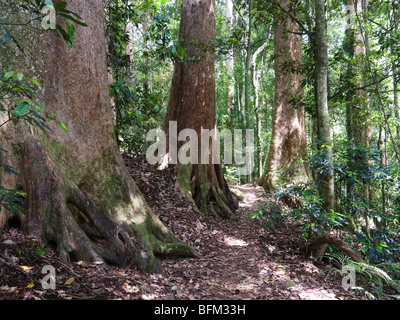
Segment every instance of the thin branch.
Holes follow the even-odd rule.
[[[35,17],[37,18],[34,18],[25,23],[14,23],[4,22],[0,22],[0,25],[3,26],[25,26],[29,24],[34,21],[42,19],[39,17]]]
[[[234,9],[235,9],[244,23],[245,23],[246,27],[247,28],[248,28],[248,24],[246,20],[243,16],[239,9],[234,2],[235,1],[232,1]]]
[[[375,81],[372,82],[362,86],[349,88],[345,88],[340,90],[329,97],[329,100],[331,100],[335,98],[339,95],[343,93],[345,93],[349,91],[354,91],[367,89],[369,87],[377,85]],[[389,78],[398,75],[400,75],[400,72],[396,72],[398,73],[394,73],[388,74],[385,76],[377,80],[378,83],[380,83]]]

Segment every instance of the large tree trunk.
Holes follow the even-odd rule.
[[[205,130],[216,129],[215,67],[215,54],[209,46],[216,33],[214,8],[215,0],[184,0],[182,6],[182,14],[180,32],[180,40],[183,44],[188,59],[195,59],[195,61],[176,62],[175,66],[166,118],[164,126],[164,131],[168,136],[170,121],[176,121],[178,133],[185,129],[194,129],[198,137],[198,155],[197,164],[193,162],[186,164],[176,163],[178,174],[178,186],[193,199],[200,211],[204,213],[214,211],[223,217],[233,217],[237,205],[224,178],[221,165],[213,163],[211,153],[208,158],[208,165],[201,162],[201,133]],[[170,160],[175,157],[169,153]],[[208,150],[212,150],[210,141]],[[178,160],[174,161],[169,161],[169,165]],[[183,142],[177,147],[178,151]],[[217,139],[213,136],[213,140]]]
[[[51,131],[47,135],[21,122],[16,127],[10,124],[1,131],[1,145],[9,152],[1,160],[12,165],[21,175],[17,179],[2,175],[2,184],[13,188],[18,181],[26,193],[25,211],[17,213],[25,233],[34,237],[44,246],[53,244],[64,259],[76,259],[111,262],[120,265],[135,265],[146,271],[155,271],[158,264],[155,254],[180,254],[194,256],[195,252],[187,245],[175,238],[159,220],[146,203],[140,191],[127,171],[115,141],[109,97],[105,39],[103,1],[69,0],[68,8],[77,13],[88,23],[89,27],[77,27],[74,46],[69,52],[64,41],[51,33],[38,32],[31,28],[17,27],[13,29],[14,35],[24,47],[25,55],[21,54],[16,46],[10,43],[0,49],[0,70],[21,70],[28,76],[37,78],[43,85],[44,108],[66,124],[68,134],[50,122]],[[14,1],[0,0],[1,13],[18,12]],[[26,20],[26,14],[4,14],[2,18],[13,23]],[[2,230],[9,214],[3,210],[0,214]]]
[[[268,164],[265,172],[260,180],[260,184],[267,190],[273,190],[283,183],[294,183],[302,181],[306,181],[310,179],[309,171],[304,162],[306,154],[306,137],[304,108],[301,104],[303,97],[303,90],[301,86],[302,77],[300,69],[301,67],[301,40],[299,35],[292,33],[298,31],[298,24],[288,17],[284,21],[280,21],[276,27],[274,33],[275,75],[275,102],[272,129],[272,134]],[[288,1],[281,1],[281,6],[287,9]],[[286,68],[289,64],[294,70]]]

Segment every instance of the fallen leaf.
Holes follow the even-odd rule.
[[[75,279],[76,278],[72,277],[70,278],[63,284],[68,285],[69,285],[73,283]]]
[[[26,286],[26,288],[30,289],[28,288],[33,288],[34,286],[34,282],[33,282]]]
[[[24,270],[29,270],[33,268],[33,267],[24,266],[22,265],[17,266]]]
[[[2,243],[2,244],[7,245],[12,245],[16,243],[11,240],[4,240]]]

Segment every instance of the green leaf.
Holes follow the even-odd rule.
[[[8,71],[10,72],[6,72],[3,79],[6,81],[7,80],[13,75],[14,75],[15,71]]]
[[[66,31],[68,35],[70,40],[69,40],[68,45],[68,49],[69,51],[72,47],[75,40],[75,28],[73,24],[66,23]]]
[[[3,167],[4,168],[4,172],[18,176],[19,176],[19,173],[12,169],[14,169],[14,168],[6,164],[2,163],[0,163],[0,167]]]
[[[54,4],[54,6],[55,10],[58,11],[62,11],[66,8],[67,4],[66,2],[61,1]]]
[[[13,111],[14,114],[20,117],[24,116],[29,113],[30,107],[30,103],[25,101],[16,106],[14,110]]]
[[[37,80],[30,78],[28,80],[35,84],[37,87],[41,89],[41,85],[40,84]]]
[[[47,119],[52,120],[56,120],[56,116],[49,112],[45,112],[45,115]]]
[[[23,73],[19,72],[17,74],[17,78],[20,82],[22,80],[24,76]]]
[[[60,121],[58,121],[58,122],[60,126],[64,131],[68,132],[67,128],[66,128],[65,124]]]
[[[32,118],[31,120],[32,120],[34,124],[44,132],[46,132],[46,130],[51,131],[52,131],[51,128],[48,127],[44,122],[40,121],[37,120]]]
[[[32,106],[35,112],[43,113],[44,112],[44,108],[39,104],[40,103],[34,102]]]
[[[70,14],[75,16],[77,18],[81,20],[82,20],[82,17],[80,16],[76,13],[66,9],[61,9],[63,10],[58,10],[64,13]],[[83,25],[88,26],[84,23],[81,24]]]
[[[68,33],[59,25],[56,25],[56,29],[61,33],[61,35],[66,42],[69,43],[70,40],[69,37]]]
[[[79,25],[84,26],[88,26],[87,24],[76,19],[71,16],[71,15],[63,13],[57,13],[61,16],[62,16],[68,20],[72,21],[78,24]]]
[[[46,254],[47,254],[48,251],[45,249],[39,246],[36,246],[38,247],[34,247],[36,248],[34,249],[36,253],[40,256],[42,256]]]

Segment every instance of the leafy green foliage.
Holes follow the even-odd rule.
[[[0,186],[0,210],[3,206],[7,211],[14,212],[18,210],[22,210],[22,206],[26,197],[26,193],[22,192],[21,190],[13,189],[7,189],[2,186]]]
[[[65,22],[65,28],[60,24],[56,23],[55,29],[51,30],[56,35],[63,38],[67,44],[69,49],[71,49],[75,39],[75,28],[74,23],[81,26],[87,26],[87,25],[80,16],[76,13],[67,9],[67,3],[63,1],[53,3],[51,0],[20,0],[17,4],[20,9],[30,13],[31,18],[26,22],[22,22],[17,25],[26,26],[35,21],[41,21],[47,16],[42,12],[45,6],[51,7],[55,9],[56,18],[62,17]],[[13,35],[12,30],[2,30],[0,29],[1,40],[4,45],[8,41],[13,41],[22,52],[24,49]],[[15,27],[15,23],[9,22],[0,24],[0,27]]]
[[[4,115],[2,124],[0,122],[0,128],[11,122],[14,124],[21,121],[25,121],[30,125],[34,126],[45,132],[52,130],[46,125],[47,120],[57,121],[60,126],[63,130],[67,131],[66,127],[62,122],[57,120],[56,116],[45,110],[42,105],[36,101],[40,101],[38,91],[41,87],[37,80],[25,77],[23,73],[14,71],[9,71],[4,73],[0,72],[0,112]],[[0,185],[0,208],[2,206],[11,212],[21,209],[26,194],[20,190],[11,189],[7,189]],[[6,164],[0,162],[0,177],[3,173],[19,175],[14,169]],[[4,150],[0,150],[0,152],[7,152]]]
[[[276,230],[286,218],[287,216],[283,215],[281,207],[275,203],[271,203],[267,205],[265,204],[258,206],[256,212],[252,215],[252,219],[257,219],[263,227],[269,232],[274,233]]]
[[[15,123],[20,120],[25,121],[32,125],[36,126],[44,132],[51,130],[46,123],[47,120],[56,120],[63,130],[67,131],[66,126],[60,121],[58,121],[54,115],[46,111],[41,104],[36,101],[40,101],[38,94],[38,91],[41,87],[37,80],[30,78],[25,78],[21,72],[11,71],[3,73],[0,72],[0,111],[6,114],[6,120],[0,124],[0,128],[9,122],[13,122]]]

